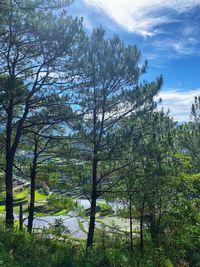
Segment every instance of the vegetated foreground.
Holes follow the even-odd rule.
[[[191,110],[191,122],[180,125],[162,110],[157,110],[157,96],[161,89],[163,81],[161,76],[150,82],[142,81],[142,76],[147,70],[147,61],[142,63],[139,49],[134,45],[125,45],[118,35],[107,38],[103,27],[95,28],[89,36],[84,30],[82,19],[69,16],[66,11],[69,1],[39,0],[28,1],[1,0],[0,5],[0,189],[0,266],[35,266],[54,267],[58,266],[173,267],[200,267],[200,215],[199,211],[200,177],[200,96],[195,97]]]

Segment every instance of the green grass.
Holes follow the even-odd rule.
[[[29,198],[30,194],[30,191],[27,189],[24,190],[19,192],[15,192],[14,195],[15,198]],[[38,201],[43,201],[47,199],[48,197],[48,196],[41,193],[36,190],[35,195],[35,199],[36,203]]]
[[[36,212],[35,211],[34,216],[38,217],[42,217],[47,216],[49,215],[42,212]]]
[[[5,210],[5,205],[1,206],[0,207],[0,212],[4,212]]]
[[[48,197],[48,196],[41,193],[37,191],[35,193],[35,199],[36,203],[38,201],[43,201],[47,199]]]
[[[54,214],[56,216],[62,215],[66,215],[67,214],[66,209],[64,209]]]
[[[26,189],[21,191],[15,192],[14,193],[14,211],[17,215],[19,212],[19,205],[17,204],[23,203],[23,210],[28,210],[28,201],[30,198],[30,190]],[[39,201],[43,201],[47,199],[48,197],[48,196],[41,193],[37,191],[35,193],[35,204],[37,207],[37,202]],[[5,212],[5,204],[1,205],[0,206],[0,212]],[[45,216],[46,214],[38,212],[37,215],[38,216]],[[2,196],[0,200],[3,201],[5,198],[5,194],[0,195]],[[24,212],[25,214],[28,212]]]
[[[28,195],[28,190],[27,189],[19,192],[14,192],[14,197],[17,198],[26,198]]]

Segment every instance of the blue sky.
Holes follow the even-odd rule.
[[[142,53],[143,59],[147,59],[149,67],[147,73],[143,78],[147,80],[152,80],[161,74],[164,76],[164,84],[160,96],[163,101],[161,105],[167,110],[169,109],[171,115],[175,120],[182,121],[188,121],[190,118],[190,109],[195,95],[200,95],[200,0],[75,0],[73,4],[70,6],[69,13],[84,18],[84,25],[87,31],[91,32],[93,28],[102,25],[105,29],[108,36],[112,36],[115,32],[123,39],[126,44],[136,44]]]

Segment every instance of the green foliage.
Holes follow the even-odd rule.
[[[69,234],[70,232],[66,226],[65,227],[64,223],[62,219],[55,219],[55,223],[52,225],[51,226],[49,229],[50,233],[57,237],[61,237],[63,235]]]
[[[36,236],[32,237],[23,233],[13,232],[9,232],[3,229],[1,225],[0,232],[0,254],[1,264],[6,267],[12,266],[21,267],[32,267],[39,266],[37,267],[58,266],[64,266],[65,263],[68,266],[71,266],[67,264],[70,263],[70,257],[71,251],[69,243],[64,245],[55,241],[52,242],[50,239],[37,237]]]
[[[113,214],[114,212],[112,208],[109,204],[100,202],[97,201],[97,205],[99,206],[100,210],[100,216],[104,216]]]
[[[164,230],[162,239],[163,241],[163,246],[165,250],[166,255],[176,263],[177,263],[180,258],[185,259],[191,262],[190,257],[192,257],[193,266],[198,266],[197,263],[199,263],[199,258],[198,253],[194,252],[200,248],[199,243],[199,233],[200,235],[199,224],[198,211],[194,205],[189,201],[185,198],[183,194],[178,194],[175,203],[171,207],[166,215],[163,219],[162,226],[165,230]],[[173,253],[170,249],[170,246],[174,248]],[[193,256],[191,253],[193,250]]]
[[[112,211],[112,208],[109,204],[100,202],[97,201],[98,205],[99,206],[101,210],[107,210]]]
[[[75,202],[73,198],[72,197],[68,197],[60,195],[53,194],[51,195],[50,195],[47,201],[47,203],[45,207],[45,210],[51,212],[49,211],[57,212],[55,211],[59,212],[61,210],[65,209],[66,211],[66,213],[71,210],[74,209],[75,205]]]
[[[164,266],[162,267],[174,267],[174,266],[170,260],[168,259],[166,259],[165,263],[164,261]]]

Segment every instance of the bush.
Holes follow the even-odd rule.
[[[72,266],[71,264],[74,247],[70,242],[64,243],[44,237],[31,236],[24,232],[21,233],[17,231],[8,231],[1,225],[0,234],[0,265],[5,267],[9,267],[13,266],[18,267],[51,267]]]

